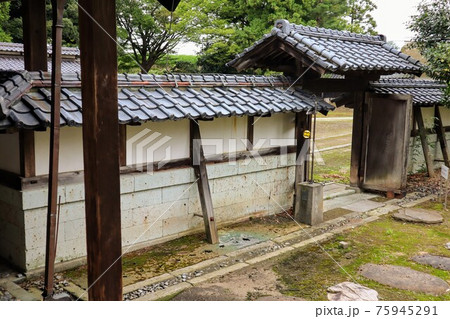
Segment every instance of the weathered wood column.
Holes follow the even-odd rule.
[[[416,106],[417,107],[413,107],[414,117],[416,122],[418,126],[419,134],[421,141],[423,153],[425,160],[427,168],[428,176],[430,177],[434,177],[434,173],[433,162],[431,158],[431,155],[429,151],[428,143],[426,135],[426,132],[423,119],[421,108]]]
[[[447,142],[446,135],[440,111],[439,106],[435,106],[435,128],[440,144],[443,157],[444,163],[447,167],[450,167],[450,164],[448,152],[448,147]]]
[[[311,116],[308,116],[306,112],[302,112],[300,113],[296,113],[295,136],[296,136],[296,158],[294,190],[294,202],[293,206],[295,212],[296,198],[301,195],[299,194],[300,188],[298,184],[306,181],[307,175],[307,165],[306,165],[308,146],[309,140],[305,138],[303,134],[305,130],[310,130],[310,120]]]
[[[360,171],[362,155],[363,138],[364,116],[363,112],[364,96],[364,92],[355,92],[354,95],[353,123],[352,132],[351,164],[350,165],[350,185],[354,187],[360,187],[361,183],[360,176]]]
[[[119,129],[118,116],[117,61],[115,0],[79,0],[79,17],[83,106],[83,135],[86,220],[89,300],[122,300],[121,222],[120,203]]]
[[[47,37],[46,14],[46,0],[22,0],[23,39],[24,43],[24,58],[25,70],[30,71],[48,71],[47,56]],[[19,132],[20,140],[21,177],[31,177],[35,176],[35,148],[34,131],[21,129]]]
[[[215,244],[219,243],[219,238],[214,215],[214,211],[211,193],[207,171],[206,164],[206,160],[204,154],[203,147],[201,143],[201,136],[199,124],[194,120],[190,120],[190,156],[196,177],[204,221],[207,240],[210,244]]]

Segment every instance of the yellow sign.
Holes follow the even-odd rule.
[[[309,130],[305,130],[303,133],[303,137],[306,139],[309,139],[311,135],[311,132]]]

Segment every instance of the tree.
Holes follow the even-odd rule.
[[[135,61],[139,63],[142,70],[148,72],[155,62],[165,55],[170,53],[183,40],[194,40],[199,41],[199,35],[202,25],[201,21],[205,16],[201,11],[202,0],[186,0],[181,2],[176,11],[172,14],[155,0],[117,0],[118,39],[123,49],[122,55],[132,55]],[[127,56],[124,60],[130,60]]]
[[[426,73],[431,77],[447,85],[444,91],[444,97],[443,101],[444,105],[450,107],[450,0],[434,0],[430,1],[422,1],[418,7],[418,14],[411,17],[411,21],[408,25],[410,29],[416,33],[412,45],[418,48],[422,55],[426,58],[427,62],[425,69]]]
[[[11,41],[11,36],[5,30],[5,26],[7,23],[9,19],[10,3],[8,2],[3,2],[1,3],[0,4],[0,41],[3,42],[7,42]]]
[[[204,31],[204,36],[202,40],[202,48],[199,59],[199,64],[204,71],[215,72],[232,71],[224,65],[238,53],[258,40],[273,27],[274,21],[281,18],[286,19],[293,23],[341,30],[346,29],[361,32],[373,32],[370,26],[375,27],[375,22],[369,13],[376,8],[370,0],[222,0],[211,0],[206,10],[215,18],[210,22],[213,27]]]
[[[63,22],[64,23],[63,36],[63,45],[68,46],[77,46],[79,38],[78,29],[78,0],[67,0],[65,7]],[[11,1],[10,4],[9,18],[4,25],[5,32],[10,35],[9,41],[19,43],[23,43],[22,14],[22,1]],[[46,10],[47,26],[48,42],[51,42],[52,16],[51,0],[46,0]]]
[[[350,20],[348,30],[352,32],[361,33],[366,33],[375,34],[376,22],[370,13],[378,7],[375,4],[372,0],[349,0],[349,11],[348,16]]]

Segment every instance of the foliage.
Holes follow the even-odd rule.
[[[206,17],[200,9],[203,1],[199,0],[186,0],[181,2],[176,11],[172,14],[159,4],[157,0],[117,0],[118,39],[123,49],[122,55],[131,54],[137,64],[138,63],[143,72],[148,72],[155,63],[166,54],[172,52],[177,45],[184,40],[198,40],[200,31],[202,26],[201,20]]]
[[[66,3],[63,21],[64,25],[63,34],[63,45],[68,46],[77,46],[79,37],[78,28],[78,0],[67,0]],[[9,19],[5,22],[4,29],[6,33],[10,36],[9,41],[20,43],[23,43],[22,16],[22,1],[12,1],[10,4],[10,8]],[[49,43],[51,41],[52,27],[52,11],[51,0],[47,0],[46,5],[47,31],[48,39]]]
[[[199,59],[199,64],[203,72],[230,72],[231,70],[225,66],[235,55],[254,43],[270,30],[276,20],[281,18],[286,19],[293,23],[341,30],[345,29],[360,32],[374,32],[375,22],[369,13],[376,8],[370,0],[228,0],[222,1],[212,0],[204,9],[214,17],[210,22],[212,27],[203,29],[202,46]]]
[[[419,49],[421,54],[425,57],[428,63],[425,67],[425,70],[429,76],[448,85],[444,90],[444,97],[443,104],[450,107],[450,0],[432,0],[430,1],[422,1],[418,7],[418,14],[411,17],[411,21],[409,24],[409,28],[416,33],[412,44]]]
[[[349,25],[347,29],[352,32],[361,33],[368,33],[375,34],[376,23],[374,19],[370,13],[377,8],[373,0],[349,0],[349,11],[348,15],[350,19]]]
[[[0,41],[3,42],[7,42],[11,41],[11,36],[6,32],[5,31],[5,26],[7,23],[9,19],[10,3],[8,2],[4,2],[0,3]]]

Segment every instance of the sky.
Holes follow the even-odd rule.
[[[376,30],[387,37],[387,41],[394,41],[400,48],[413,37],[413,33],[407,29],[406,24],[410,19],[411,16],[417,13],[416,9],[421,0],[373,0],[378,7],[372,14],[378,24]],[[198,48],[195,44],[189,43],[185,43],[178,46],[176,50],[178,54],[194,54],[198,53]]]
[[[374,0],[374,2],[378,7],[372,14],[378,24],[376,30],[381,34],[387,36],[387,40],[395,42],[400,48],[409,40],[413,37],[413,33],[406,27],[406,23],[411,20],[410,16],[417,14],[417,7],[421,0]]]

